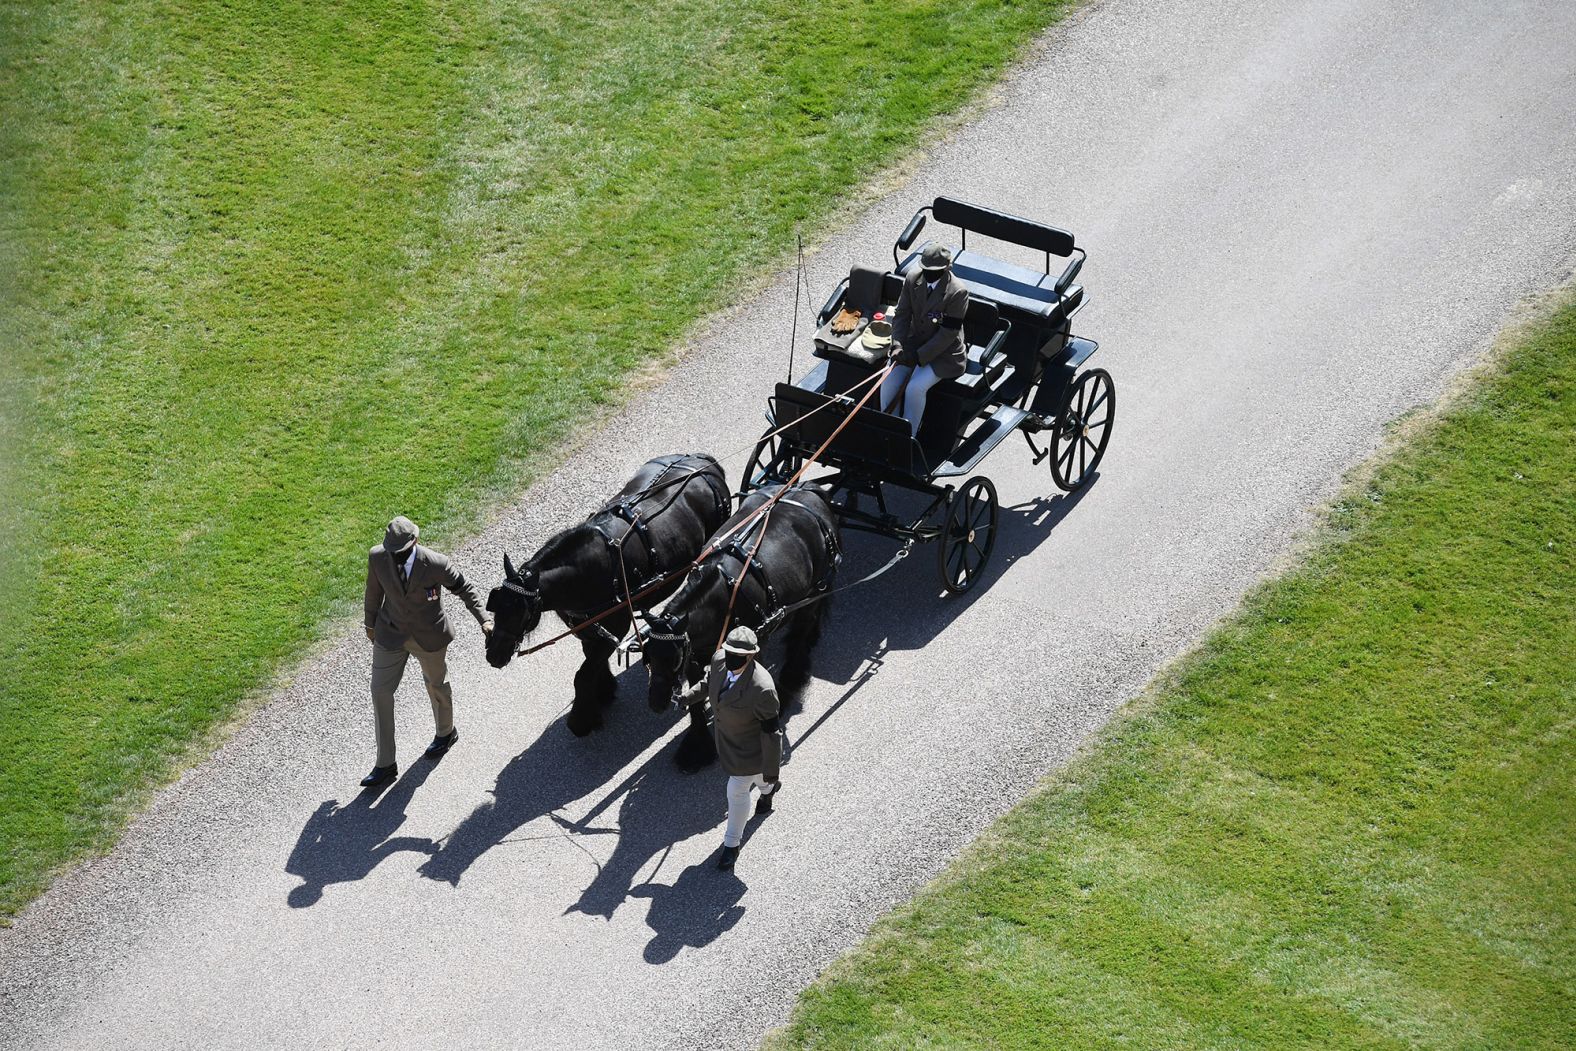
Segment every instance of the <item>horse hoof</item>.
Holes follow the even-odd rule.
[[[566,725],[573,735],[577,737],[584,737],[601,728],[602,720],[596,714],[582,711],[571,711],[566,719]]]
[[[683,772],[693,773],[705,768],[716,760],[715,744],[710,740],[709,731],[705,736],[697,737],[687,733],[675,756],[676,763]]]

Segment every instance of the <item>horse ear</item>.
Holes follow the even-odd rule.
[[[506,551],[503,557],[506,580],[515,580],[517,576],[516,571]]]

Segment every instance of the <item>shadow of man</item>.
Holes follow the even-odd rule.
[[[680,772],[667,748],[661,751],[612,791],[580,823],[563,823],[567,830],[577,833],[604,831],[618,835],[614,850],[576,902],[565,910],[610,918],[629,897],[637,876],[652,859],[662,855],[648,880],[656,876],[673,845],[710,829],[719,828],[725,816],[725,775],[716,763],[692,775]],[[599,814],[622,796],[616,829],[601,830],[590,827]]]
[[[625,699],[629,717],[608,721],[604,729],[583,739],[572,736],[559,719],[549,724],[537,739],[499,771],[490,801],[478,805],[442,842],[420,869],[421,875],[456,886],[467,870],[483,855],[531,821],[551,814],[596,790],[676,723],[672,712],[657,716],[632,700],[645,694],[628,681],[631,671],[620,676],[619,696]],[[668,748],[659,753],[660,760],[673,764]]]
[[[409,851],[431,854],[436,848],[430,838],[392,836],[403,823],[411,800],[437,764],[424,760],[414,765],[384,793],[362,792],[343,806],[336,800],[325,800],[307,820],[285,865],[285,871],[304,880],[290,890],[287,900],[292,909],[316,905],[328,884],[357,881],[365,877],[383,860],[396,852]]]
[[[698,948],[707,945],[735,926],[747,911],[740,901],[748,888],[734,873],[717,871],[710,859],[683,870],[672,886],[648,883],[632,889],[631,896],[650,899],[651,903],[646,922],[655,933],[642,952],[645,962],[659,965],[669,963],[686,947]]]

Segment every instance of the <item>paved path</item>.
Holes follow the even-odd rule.
[[[367,650],[358,630],[317,656],[215,757],[162,795],[112,856],[64,879],[0,939],[0,1044],[47,1047],[298,1047],[315,1046],[747,1047],[786,1017],[796,991],[1052,768],[1284,555],[1343,472],[1375,448],[1387,420],[1439,393],[1449,376],[1481,352],[1513,303],[1566,277],[1576,244],[1576,6],[1565,0],[1318,0],[1297,4],[1187,0],[1103,0],[1049,37],[976,122],[936,147],[892,195],[872,202],[810,262],[818,292],[854,261],[879,262],[914,206],[943,191],[1066,225],[1089,249],[1090,306],[1079,321],[1120,383],[1121,413],[1103,475],[1078,501],[1052,498],[1048,474],[1011,443],[987,463],[1009,509],[988,589],[964,601],[936,597],[929,552],[839,605],[803,713],[793,720],[782,811],[755,831],[733,876],[703,865],[720,840],[721,776],[673,771],[674,720],[647,712],[638,667],[604,734],[577,741],[561,725],[572,654],[560,648],[499,674],[484,666],[474,630],[457,645],[453,665],[463,743],[438,767],[413,761],[431,731],[417,690],[401,694],[403,781],[370,807],[352,789],[368,764]],[[495,580],[497,551],[529,549],[656,452],[732,448],[757,430],[767,381],[781,372],[792,284],[787,274],[696,345],[687,361],[461,555],[479,578]]]

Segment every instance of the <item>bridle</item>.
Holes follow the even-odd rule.
[[[529,589],[513,581],[505,580],[501,586],[504,589],[510,591],[528,599],[536,599],[540,598],[541,592],[539,588],[535,589]]]
[[[528,602],[540,599],[542,593],[540,588],[528,588],[522,584],[506,578],[500,585],[501,589],[518,595]],[[522,631],[512,636],[512,640],[508,642],[508,649],[512,652],[524,638],[526,633]],[[500,642],[510,640],[511,636],[499,631],[495,625],[495,634]]]
[[[645,643],[651,641],[675,643],[679,646],[679,655],[674,674],[674,685],[672,691],[672,703],[677,704],[677,697],[681,693],[685,671],[690,661],[692,649],[687,631],[671,632],[657,631],[648,623],[638,634],[643,653]]]

